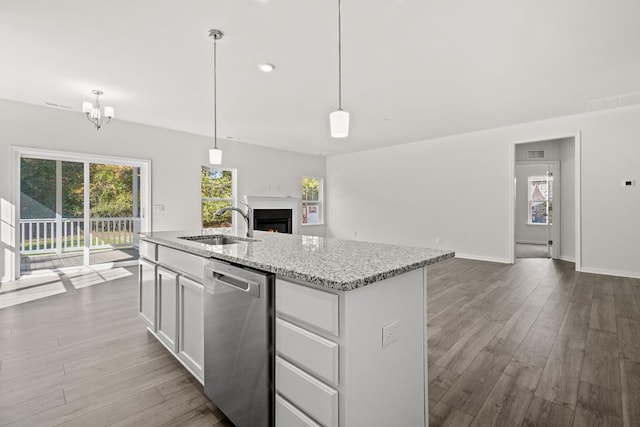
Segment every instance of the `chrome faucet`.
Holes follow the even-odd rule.
[[[246,237],[253,237],[254,225],[253,213],[253,209],[247,204],[242,202],[238,202],[246,206],[247,210],[245,214],[240,208],[236,207],[226,207],[219,210],[214,214],[219,217],[228,211],[235,211],[239,213],[245,220],[247,224],[247,230]]]

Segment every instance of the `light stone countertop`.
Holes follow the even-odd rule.
[[[177,238],[184,236],[211,235],[213,230],[176,231],[141,233],[141,239],[209,258],[219,259],[273,273],[284,278],[290,278],[343,291],[352,290],[372,283],[451,258],[455,255],[454,251],[335,239],[312,236],[283,234],[255,231],[253,242],[228,245],[211,245]]]

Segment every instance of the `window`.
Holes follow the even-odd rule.
[[[323,224],[322,211],[322,179],[313,177],[302,177],[302,225]]]
[[[202,210],[202,228],[217,228],[229,231],[233,231],[233,226],[231,210],[219,217],[214,214],[219,210],[225,207],[230,207],[235,205],[235,171],[223,169],[215,169],[203,166],[201,170],[201,188]]]
[[[529,205],[528,224],[535,225],[546,225],[550,215],[551,205],[552,177],[542,176],[530,176],[528,179],[528,201]]]

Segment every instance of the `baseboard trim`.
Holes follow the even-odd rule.
[[[575,263],[575,259],[573,257],[565,256],[560,256],[559,258],[560,260],[570,262]]]
[[[585,273],[589,273],[603,275],[632,278],[636,278],[640,279],[640,272],[633,272],[621,271],[587,267],[583,266],[580,271]]]
[[[511,264],[511,260],[510,259],[500,258],[489,257],[477,255],[465,254],[456,252],[455,257],[458,258],[474,260],[492,262],[507,264]]]

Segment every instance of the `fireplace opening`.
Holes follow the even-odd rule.
[[[292,209],[254,209],[254,230],[258,230],[265,231],[292,234]]]

